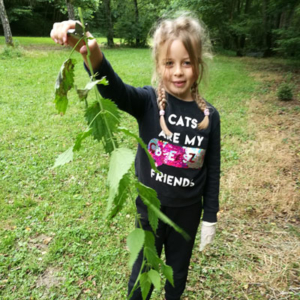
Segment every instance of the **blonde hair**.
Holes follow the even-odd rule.
[[[199,130],[207,128],[209,124],[208,109],[206,102],[200,95],[198,89],[200,83],[203,77],[206,66],[204,61],[204,57],[212,57],[210,49],[210,42],[204,26],[198,19],[187,13],[181,13],[181,16],[174,19],[165,19],[159,22],[153,35],[153,47],[152,52],[156,67],[152,79],[153,85],[157,84],[157,101],[160,112],[160,124],[162,129],[167,136],[172,135],[166,124],[164,117],[164,112],[166,108],[167,102],[165,91],[158,72],[160,49],[166,42],[170,46],[173,41],[179,39],[183,44],[189,55],[194,74],[197,79],[191,88],[191,92],[193,97],[201,111],[205,114],[204,118],[198,125]]]

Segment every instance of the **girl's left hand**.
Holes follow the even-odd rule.
[[[204,221],[202,221],[201,232],[201,239],[199,247],[199,251],[203,251],[206,245],[210,244],[213,242],[216,231],[216,223],[212,223]]]

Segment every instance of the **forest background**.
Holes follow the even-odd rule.
[[[136,47],[146,47],[151,27],[164,14],[171,15],[180,9],[187,9],[192,11],[201,18],[210,30],[210,36],[215,49],[221,48],[234,51],[239,56],[247,55],[268,57],[274,55],[295,57],[300,55],[300,0],[294,0],[182,0],[64,0],[4,0],[7,15],[13,35],[26,36],[48,36],[54,22],[62,21],[67,18],[74,19],[77,15],[77,7],[82,7],[85,13],[84,19],[89,23],[91,32],[98,36],[106,36],[109,47],[114,45],[114,38],[118,38],[124,44]]]

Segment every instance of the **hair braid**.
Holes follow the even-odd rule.
[[[172,133],[168,128],[166,124],[164,116],[167,103],[166,95],[165,90],[163,87],[163,86],[162,82],[159,82],[157,90],[157,102],[159,110],[160,120],[160,125],[163,131],[167,137],[171,137],[172,135]]]
[[[198,85],[196,81],[191,88],[192,95],[195,100],[195,101],[200,109],[204,114],[204,116],[203,120],[199,123],[198,124],[198,129],[200,130],[205,129],[208,127],[209,123],[209,111],[207,105],[205,101],[200,95],[198,89]]]

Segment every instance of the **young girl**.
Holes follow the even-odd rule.
[[[167,264],[173,268],[174,287],[167,281],[165,288],[165,300],[179,300],[185,288],[190,260],[197,230],[203,209],[200,250],[213,240],[217,220],[220,171],[220,119],[217,110],[202,98],[197,88],[203,76],[204,66],[203,58],[205,50],[205,32],[197,19],[184,15],[175,19],[161,21],[157,27],[153,39],[153,55],[155,63],[154,79],[157,83],[157,88],[146,86],[142,88],[136,88],[123,83],[102,53],[95,39],[89,40],[92,68],[99,78],[106,76],[109,82],[108,86],[99,85],[99,90],[103,97],[113,100],[119,108],[131,114],[137,119],[140,136],[148,146],[148,150],[154,159],[161,173],[156,173],[152,170],[145,152],[142,148],[138,147],[135,164],[137,176],[142,183],[156,190],[161,203],[161,211],[188,233],[191,238],[188,242],[172,228],[160,221],[156,234],[156,246],[159,256],[164,248]],[[51,34],[52,39],[57,43],[74,46],[77,41],[73,38],[67,36],[67,31],[76,27],[73,20],[54,24]],[[136,201],[137,209],[141,217],[141,223],[144,230],[152,230],[148,220],[147,208],[139,197]],[[133,267],[128,286],[129,295],[134,285],[140,269],[143,257],[141,252]],[[86,65],[87,48],[82,44],[76,48],[82,55]],[[142,299],[140,288],[134,292],[132,299]],[[150,291],[147,300],[152,295]]]

